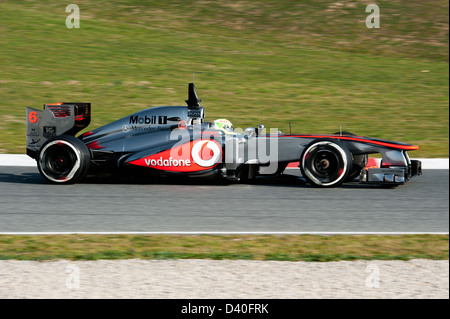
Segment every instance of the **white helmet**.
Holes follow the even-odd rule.
[[[229,120],[225,119],[217,119],[212,122],[211,127],[213,129],[217,129],[222,131],[226,133],[229,132],[234,132],[233,125]]]

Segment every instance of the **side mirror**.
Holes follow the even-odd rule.
[[[244,133],[250,138],[255,136],[256,134],[256,129],[253,127],[247,127],[246,129],[245,127]]]

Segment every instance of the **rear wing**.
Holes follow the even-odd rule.
[[[43,110],[26,107],[26,131],[27,129],[26,142],[27,154],[33,158],[37,158],[37,153],[44,142],[52,137],[64,134],[73,136],[90,124],[91,116],[91,103],[58,103],[54,104],[45,104]]]

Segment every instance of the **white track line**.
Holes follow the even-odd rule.
[[[36,161],[26,155],[22,154],[0,154],[0,166],[11,166],[32,167],[36,167]],[[417,158],[417,160],[422,160],[422,169],[449,169],[449,158]],[[299,169],[295,167],[296,168],[287,168],[290,169]]]
[[[128,231],[120,232],[116,231],[112,232],[78,232],[73,232],[0,232],[0,235],[449,235],[449,232],[328,232],[326,231],[322,232],[318,231],[308,232],[256,232],[258,231],[226,232],[221,231],[215,232],[207,231],[203,232],[199,231],[182,231],[178,232],[174,231],[164,232],[152,232]]]
[[[22,154],[0,154],[0,166],[22,166],[20,167],[36,166],[36,161],[30,157],[26,155]]]

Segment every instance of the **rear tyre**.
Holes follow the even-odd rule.
[[[82,141],[75,137],[66,135],[62,135],[51,139],[44,143],[39,152],[37,162],[38,168],[42,176],[48,181],[52,183],[68,184],[77,182],[78,181],[85,177],[88,171],[91,157],[89,149],[87,147]]]
[[[352,168],[352,155],[346,146],[338,141],[326,140],[319,140],[312,143],[306,148],[300,160],[300,166],[302,174],[306,181],[315,186],[322,187],[334,187],[338,186],[344,182],[350,173]]]

